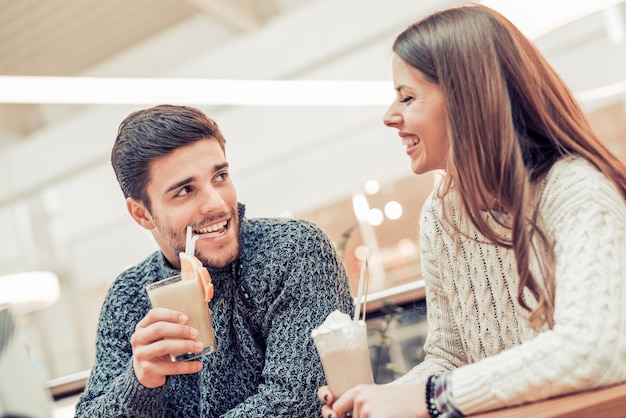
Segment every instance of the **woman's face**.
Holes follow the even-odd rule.
[[[417,174],[422,174],[433,170],[446,169],[450,145],[447,133],[447,118],[443,95],[439,85],[428,81],[420,71],[409,65],[394,53],[392,63],[392,72],[397,98],[389,107],[384,116],[384,122],[386,126],[396,128],[410,158],[412,171]]]

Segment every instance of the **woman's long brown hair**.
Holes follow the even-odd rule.
[[[530,325],[536,329],[546,323],[551,327],[554,307],[554,255],[551,241],[537,224],[536,204],[532,189],[547,173],[556,161],[566,155],[582,156],[593,164],[611,180],[626,199],[626,167],[603,144],[593,132],[582,110],[565,84],[532,43],[511,23],[497,12],[475,3],[433,14],[409,27],[396,38],[393,49],[396,54],[440,86],[445,98],[451,147],[444,192],[458,191],[465,215],[486,238],[493,243],[513,250],[519,275],[518,301],[530,313]],[[542,260],[546,280],[544,288],[531,271],[529,265],[535,235],[548,256]],[[510,230],[509,238],[495,230],[479,212],[485,210],[509,213],[504,226]],[[538,302],[533,310],[522,295],[526,287]]]

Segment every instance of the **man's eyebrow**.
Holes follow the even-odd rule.
[[[193,179],[192,177],[189,177],[174,184],[169,187],[165,190],[165,193],[168,193],[186,184],[190,183]]]
[[[194,179],[193,177],[189,177],[169,186],[165,191],[164,193],[168,193],[193,181]],[[230,163],[226,162],[221,164],[216,164],[213,168],[213,172],[217,172],[228,168]]]
[[[213,171],[216,172],[217,172],[229,167],[229,163],[227,162],[225,162],[221,164],[216,164]]]

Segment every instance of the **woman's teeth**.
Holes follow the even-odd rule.
[[[406,146],[414,146],[420,143],[420,142],[419,138],[415,137],[405,137],[403,138],[402,139],[402,144]]]

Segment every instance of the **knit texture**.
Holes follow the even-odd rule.
[[[154,389],[143,388],[134,375],[130,339],[136,324],[151,308],[145,289],[146,285],[179,272],[171,267],[160,251],[120,275],[113,283],[104,302],[98,326],[95,363],[86,388],[77,405],[76,417],[319,417],[321,405],[316,396],[316,391],[325,381],[319,358],[310,335],[311,330],[320,325],[328,314],[337,309],[352,315],[353,306],[348,279],[332,244],[320,229],[306,221],[282,219],[244,219],[244,206],[240,205],[242,248],[238,261],[222,269],[209,269],[216,290],[210,305],[217,342],[217,352],[201,358],[204,368],[197,374],[170,376],[163,387]]]
[[[556,257],[555,327],[534,332],[528,327],[528,314],[517,302],[518,277],[513,252],[484,243],[484,238],[472,228],[461,227],[471,238],[458,233],[449,233],[450,227],[442,219],[443,203],[433,192],[423,208],[420,226],[420,242],[422,253],[422,270],[426,286],[428,332],[425,361],[392,384],[424,382],[428,376],[453,369],[452,391],[458,407],[465,415],[626,381],[626,204],[611,182],[584,159],[569,157],[556,162],[538,189],[539,222],[553,243]],[[456,225],[463,225],[454,197],[450,193],[445,199]],[[542,277],[537,261],[543,259],[541,254],[530,264],[533,272],[541,281]],[[533,301],[527,293],[525,301]]]

